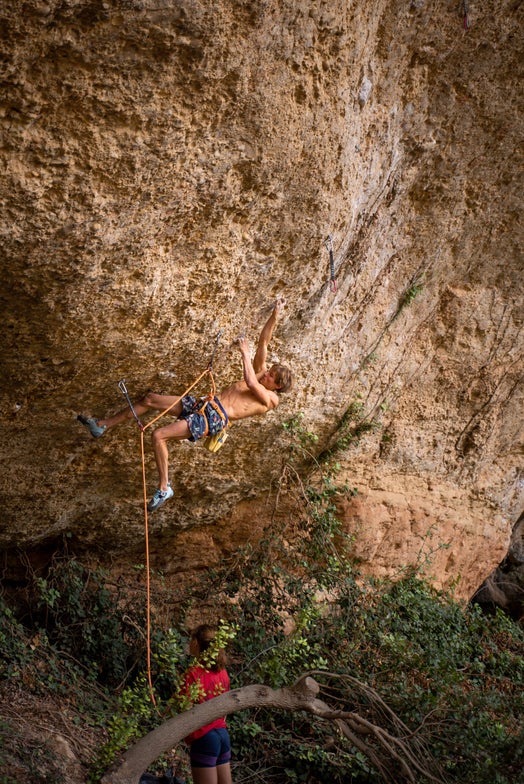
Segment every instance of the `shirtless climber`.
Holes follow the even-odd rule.
[[[152,435],[154,454],[159,476],[159,486],[148,505],[149,512],[155,510],[173,496],[173,490],[168,479],[168,452],[167,441],[172,439],[196,441],[205,435],[213,435],[221,431],[230,422],[248,417],[264,414],[276,408],[279,402],[278,394],[290,390],[292,383],[292,373],[287,367],[275,363],[267,370],[267,350],[277,321],[285,305],[285,299],[279,299],[261,332],[253,363],[250,357],[250,345],[243,336],[237,338],[243,365],[243,379],[234,383],[217,395],[203,407],[203,400],[188,395],[179,400],[168,412],[177,420],[155,430]],[[133,412],[128,408],[110,417],[98,420],[78,415],[79,421],[86,426],[95,438],[102,436],[109,428],[133,418]],[[176,401],[178,396],[164,395],[148,392],[143,399],[133,406],[138,417],[149,410],[165,411]],[[208,427],[206,434],[206,419]]]

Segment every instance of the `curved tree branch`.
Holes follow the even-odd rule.
[[[367,756],[372,765],[384,775],[389,775],[387,760],[395,759],[401,770],[401,781],[416,782],[415,771],[436,784],[441,784],[441,780],[432,774],[429,767],[430,761],[425,764],[419,759],[418,750],[411,749],[407,739],[412,733],[397,719],[397,727],[403,730],[402,737],[396,737],[354,712],[335,710],[318,698],[320,686],[310,675],[304,675],[290,687],[275,690],[261,684],[242,687],[218,696],[168,720],[140,740],[124,753],[120,760],[102,777],[101,784],[137,784],[141,775],[153,761],[192,732],[222,716],[253,707],[266,707],[289,711],[305,711],[323,719],[335,722],[344,736],[357,748]],[[375,741],[373,745],[366,738]]]

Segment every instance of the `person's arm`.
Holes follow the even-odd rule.
[[[259,383],[256,373],[250,358],[250,348],[249,343],[244,336],[239,336],[238,342],[242,358],[244,379],[248,388],[259,402],[266,406],[269,409],[275,407],[275,401],[270,391],[266,389],[263,385]]]
[[[256,352],[253,363],[253,367],[256,374],[266,370],[266,363],[268,346],[272,336],[274,328],[280,315],[284,308],[286,303],[284,298],[279,298],[276,302],[272,312],[269,318],[263,328],[260,335]]]

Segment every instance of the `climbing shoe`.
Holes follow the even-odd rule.
[[[88,418],[78,415],[77,418],[82,424],[88,428],[91,434],[95,438],[99,438],[104,434],[106,430],[106,426],[99,426],[97,422],[94,418]]]
[[[162,491],[161,489],[157,489],[154,494],[151,500],[147,505],[147,509],[151,512],[155,510],[175,494],[174,493],[172,487],[168,483],[168,487],[166,491]]]

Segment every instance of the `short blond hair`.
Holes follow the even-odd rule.
[[[278,385],[278,390],[276,391],[283,393],[288,391],[292,388],[293,380],[292,371],[286,366],[279,364],[274,364],[271,368],[274,372],[274,376],[275,380]]]

